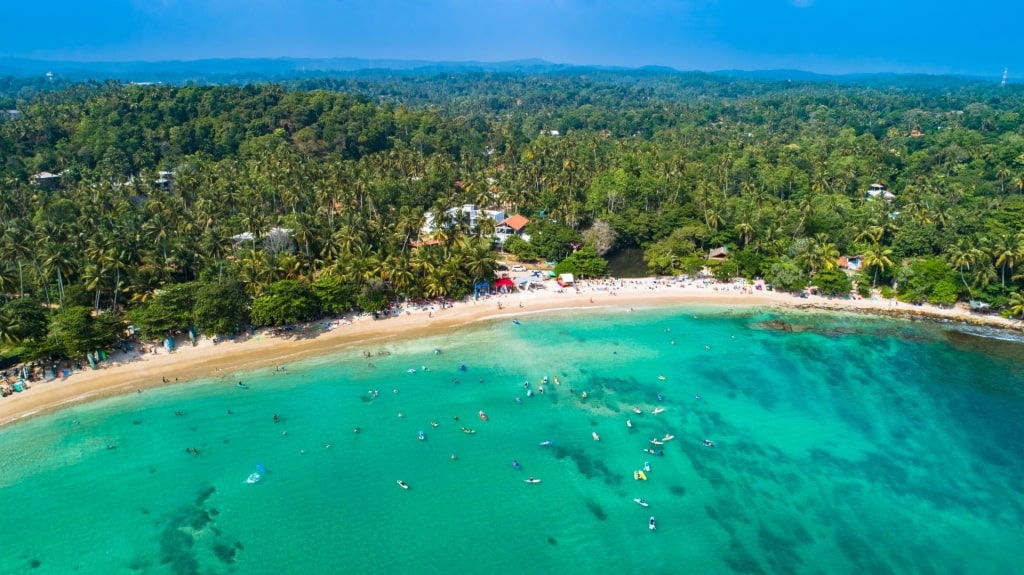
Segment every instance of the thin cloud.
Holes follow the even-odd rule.
[[[805,8],[814,4],[814,0],[790,0],[792,5],[799,8]]]

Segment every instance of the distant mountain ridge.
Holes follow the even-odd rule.
[[[29,77],[51,74],[67,81],[105,80],[112,79],[124,82],[158,82],[175,84],[190,82],[211,83],[257,81],[271,81],[313,76],[365,74],[369,72],[392,73],[399,75],[418,75],[479,72],[525,74],[538,74],[597,71],[675,74],[693,73],[664,66],[623,67],[617,66],[559,64],[539,59],[527,59],[496,62],[345,58],[241,58],[155,61],[87,61],[41,60],[0,57],[0,76]],[[1000,79],[974,76],[882,73],[824,74],[799,70],[722,70],[705,73],[719,76],[760,81],[826,82],[875,86],[902,85],[924,87],[934,87],[980,83],[998,83]]]

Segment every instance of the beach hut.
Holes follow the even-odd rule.
[[[558,276],[557,282],[560,287],[567,287],[574,286],[574,278],[573,274],[569,273],[563,273]]]
[[[709,252],[707,259],[712,260],[723,260],[728,259],[728,248],[725,246],[720,246],[722,247],[711,249]]]

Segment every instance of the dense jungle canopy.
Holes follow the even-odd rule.
[[[307,78],[280,83],[233,85],[123,85],[117,82],[68,84],[0,77],[0,291],[0,335],[8,357],[74,356],[109,345],[132,323],[148,338],[193,326],[209,334],[229,334],[247,324],[279,325],[351,309],[379,310],[399,298],[465,297],[477,282],[494,278],[501,255],[490,240],[494,222],[449,216],[445,210],[468,203],[528,217],[530,241],[510,240],[505,249],[523,260],[558,260],[562,270],[594,276],[604,273],[603,256],[627,246],[643,249],[650,274],[692,274],[709,265],[708,250],[726,245],[730,257],[710,265],[719,277],[764,277],[786,291],[814,285],[826,293],[890,291],[909,302],[983,301],[1009,315],[1024,315],[1024,87],[930,80],[884,86],[751,80],[659,71],[592,71],[538,75],[485,73]],[[852,279],[837,267],[839,256],[860,256],[862,266]],[[440,223],[431,243],[420,243],[425,211]],[[872,184],[882,184],[892,196],[866,194]]]

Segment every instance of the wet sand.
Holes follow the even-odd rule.
[[[802,298],[787,294],[740,288],[729,283],[701,287],[697,284],[664,283],[653,280],[624,280],[617,285],[600,282],[562,290],[551,280],[545,289],[456,303],[451,308],[423,308],[381,321],[365,315],[353,317],[330,330],[308,325],[301,335],[293,331],[275,338],[267,329],[243,340],[215,343],[203,337],[195,346],[183,345],[171,354],[162,349],[155,353],[114,353],[96,370],[75,371],[69,377],[33,383],[31,389],[0,399],[0,426],[76,403],[118,394],[139,392],[150,388],[204,378],[229,378],[236,372],[281,365],[330,352],[374,353],[393,341],[419,338],[474,322],[497,318],[513,318],[557,309],[638,309],[678,304],[696,304],[751,307],[779,307],[879,314],[897,317],[923,317],[1022,330],[1022,322],[991,315],[978,316],[960,307],[948,309],[931,306],[911,306],[882,299],[837,300],[814,296]]]

